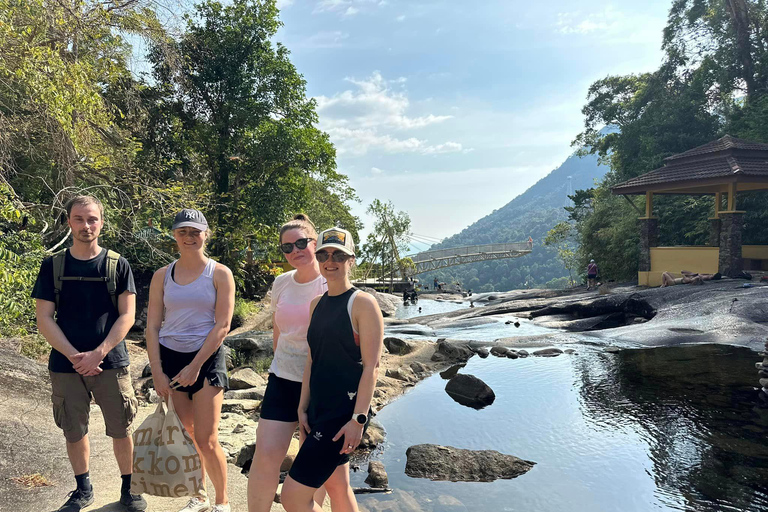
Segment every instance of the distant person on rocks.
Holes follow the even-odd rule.
[[[44,259],[31,296],[36,299],[37,328],[52,347],[48,365],[52,389],[53,414],[57,426],[63,430],[69,459],[78,485],[58,512],[77,512],[94,503],[94,491],[89,474],[89,418],[91,396],[100,408],[106,425],[106,435],[112,438],[114,452],[122,478],[120,504],[125,511],[144,511],[148,505],[142,496],[130,494],[133,458],[132,424],[138,409],[129,369],[129,358],[124,339],[135,320],[135,284],[129,263],[117,254],[99,246],[99,236],[104,223],[103,205],[96,197],[80,195],[72,199],[66,206],[67,219],[73,238],[71,248]]]
[[[528,248],[528,250],[532,250],[533,245],[533,241],[532,237],[529,236],[529,238],[527,242]]]
[[[433,288],[434,290],[438,290],[439,288],[439,283],[437,278],[435,277],[433,280]]]
[[[691,284],[698,285],[703,284],[704,281],[721,279],[721,273],[709,274],[697,273],[686,271],[681,271],[682,277],[676,278],[669,272],[663,272],[662,277],[662,283],[660,287],[666,287],[681,284]]]
[[[348,231],[336,227],[320,233],[316,253],[321,273],[327,280],[328,291],[311,302],[310,309],[311,319],[307,334],[310,349],[305,368],[298,413],[300,434],[304,441],[284,483],[281,495],[281,503],[287,512],[316,512],[322,510],[312,498],[316,490],[324,485],[328,493],[333,511],[358,512],[358,506],[350,483],[349,457],[359,445],[371,415],[371,403],[379,370],[379,362],[383,348],[383,319],[375,297],[354,288],[348,278],[355,259],[355,248],[352,236]]]
[[[268,382],[261,410],[257,433],[255,452],[248,479],[248,512],[269,512],[279,483],[281,465],[286,456],[298,424],[298,412],[303,376],[309,348],[307,341],[307,331],[310,321],[310,305],[313,299],[327,292],[326,280],[321,274],[315,253],[318,236],[314,225],[306,215],[299,214],[281,227],[279,238],[280,248],[288,262],[295,270],[282,274],[275,279],[272,289],[271,306],[273,321],[273,351],[275,355],[269,370]],[[319,488],[313,499],[321,506],[325,498],[325,488]]]
[[[594,287],[596,287],[596,280],[598,273],[598,267],[594,259],[591,259],[587,267],[587,290],[591,290]]]
[[[205,488],[190,499],[181,512],[229,512],[226,457],[218,439],[218,430],[224,393],[229,385],[223,341],[230,328],[235,299],[235,283],[230,269],[205,255],[205,244],[210,235],[207,222],[202,212],[192,209],[183,209],[175,217],[172,230],[180,255],[178,259],[156,271],[151,280],[146,333],[146,341],[154,385],[158,394],[166,399],[172,396],[175,411],[194,443],[204,467],[203,483],[207,473],[215,489],[215,504],[211,507]]]

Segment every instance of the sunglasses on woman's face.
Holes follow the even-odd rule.
[[[310,241],[315,240],[314,238],[301,238],[292,243],[282,243],[280,246],[281,251],[286,254],[293,252],[294,246],[300,250],[306,249]]]
[[[332,253],[322,250],[315,253],[316,259],[322,263],[327,261],[330,257],[332,261],[338,263],[343,263],[354,256],[347,254],[340,251],[335,251]]]

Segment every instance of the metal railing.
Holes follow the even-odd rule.
[[[410,258],[415,263],[454,257],[459,256],[469,256],[493,253],[503,253],[519,251],[529,251],[531,247],[527,242],[520,242],[516,243],[492,244],[465,246],[439,250],[428,251],[416,254]]]

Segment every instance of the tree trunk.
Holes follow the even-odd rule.
[[[725,0],[729,12],[731,16],[736,38],[736,47],[737,55],[741,65],[742,73],[742,78],[745,82],[747,87],[747,102],[752,98],[756,87],[754,73],[754,65],[752,53],[751,32],[751,26],[748,8],[746,0]]]

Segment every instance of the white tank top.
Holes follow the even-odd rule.
[[[200,349],[215,323],[216,290],[213,281],[214,271],[216,264],[215,260],[209,259],[202,273],[195,281],[183,286],[176,283],[172,278],[174,266],[178,260],[171,263],[165,272],[163,301],[164,305],[164,320],[159,335],[159,342],[166,347],[179,352],[189,353]]]

